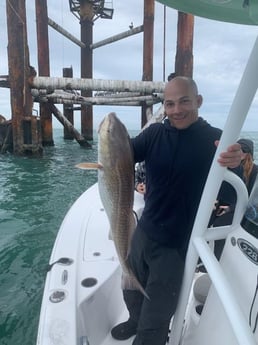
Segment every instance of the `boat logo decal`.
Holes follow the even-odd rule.
[[[244,254],[247,258],[255,264],[258,265],[258,249],[252,245],[252,244],[245,240],[241,238],[240,237],[237,241],[238,245],[240,249]]]

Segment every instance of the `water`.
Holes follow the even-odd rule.
[[[66,141],[62,140],[62,130],[56,130],[54,138],[55,142],[55,147],[45,148],[43,158],[37,158],[15,157],[11,155],[0,155],[1,172],[0,177],[0,321],[0,345],[15,345],[19,344],[36,345],[36,339],[40,308],[47,266],[56,235],[60,225],[67,211],[80,194],[97,180],[97,172],[93,171],[82,172],[74,168],[75,164],[84,161],[97,161],[97,143],[95,135],[92,149],[86,149],[80,148],[77,142]],[[243,136],[254,140],[256,149],[255,158],[258,159],[258,133],[251,132],[242,134]],[[134,135],[136,131],[129,134]]]
[[[0,156],[1,175],[0,180],[0,282],[0,345],[24,344],[29,345],[36,344],[37,326],[47,264],[58,229],[68,209],[81,193],[96,181],[98,174],[94,171],[88,171],[84,173],[74,167],[78,163],[84,161],[96,161],[97,153],[97,142],[93,140],[93,149],[81,149],[77,142],[66,141],[62,140],[62,130],[58,130],[55,137],[55,147],[46,148],[43,158],[33,158],[15,157],[11,155]]]

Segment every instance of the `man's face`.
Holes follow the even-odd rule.
[[[198,96],[195,91],[185,80],[175,79],[168,83],[165,88],[164,95],[164,104],[165,112],[172,126],[178,129],[184,129],[188,127],[198,119],[198,109],[202,103],[202,98],[199,94]]]

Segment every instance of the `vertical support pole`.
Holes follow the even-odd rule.
[[[38,66],[39,76],[50,76],[49,50],[48,27],[47,1],[48,0],[35,0],[36,15],[37,33],[37,39],[38,61]],[[47,104],[42,103],[40,106],[40,114],[42,133],[42,142],[44,146],[53,146],[54,144],[53,138],[52,121],[52,115]]]
[[[92,2],[81,0],[80,3],[80,11],[81,33],[81,40],[86,46],[85,48],[81,48],[81,78],[87,78],[92,79],[93,75],[92,71],[93,69],[93,55],[92,50],[90,46],[93,42],[93,17],[94,15]],[[92,105],[81,105],[81,132],[86,140],[93,140],[93,109]],[[84,97],[92,97],[92,90],[82,91],[81,94]]]
[[[176,75],[186,76],[191,77],[193,76],[193,43],[194,21],[194,15],[178,12],[177,41],[177,49],[175,63],[175,71]]]
[[[6,3],[7,23],[8,33],[8,53],[9,75],[11,98],[12,121],[13,139],[13,153],[19,155],[24,155],[24,149],[23,120],[24,116],[32,114],[32,105],[33,103],[29,85],[29,77],[31,74],[31,69],[29,65],[29,55],[27,41],[26,13],[25,0],[8,0]]]
[[[74,123],[74,118],[73,105],[69,104],[71,105],[64,104],[63,107],[63,113],[64,115],[69,121],[73,126]],[[63,77],[73,77],[73,71],[72,67],[68,68],[63,68]],[[71,140],[75,139],[74,138],[71,131],[69,131],[65,126],[64,128],[64,139]]]
[[[153,81],[153,51],[154,29],[154,20],[155,4],[155,0],[144,0],[144,20],[143,24],[144,28],[143,43],[143,74],[142,81]],[[146,124],[147,120],[146,115],[146,108],[147,110],[146,104],[142,105],[141,122],[142,128]]]

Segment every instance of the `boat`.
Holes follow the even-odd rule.
[[[258,42],[256,40],[230,111],[203,193],[192,232],[188,250],[182,288],[176,313],[171,321],[171,330],[168,343],[172,345],[258,345],[258,233],[256,225],[249,231],[242,223],[247,211],[257,214],[258,184],[254,188],[249,200],[243,182],[233,174],[216,164],[217,157],[221,151],[231,143],[237,140],[250,105],[258,87],[258,79],[256,75],[258,68]],[[37,345],[115,345],[120,343],[111,337],[110,331],[114,325],[127,319],[127,312],[122,298],[121,281],[121,269],[113,241],[109,238],[109,222],[101,201],[97,182],[83,193],[72,206],[66,215],[61,225],[52,251],[45,283],[38,330]],[[256,9],[257,5],[250,1],[210,0],[200,0],[195,2],[196,6],[191,6],[192,0],[166,0],[161,2],[176,9],[218,20],[224,20],[238,23],[257,24]],[[232,225],[209,229],[207,226],[212,207],[222,180],[228,181],[237,191],[237,203]],[[225,246],[220,261],[216,260],[213,251],[213,242],[219,239],[225,239]],[[144,198],[135,191],[134,198],[134,210],[139,218],[144,205]],[[199,257],[206,270],[201,270],[198,264]],[[132,344],[133,338],[123,341],[124,345]]]
[[[99,195],[97,182],[81,195],[72,206],[65,217],[58,233],[52,253],[45,284],[39,326],[37,344],[78,344],[82,345],[91,344],[113,344],[110,332],[111,327],[126,316],[121,289],[121,269],[113,242],[109,237],[109,223]],[[139,216],[144,206],[144,200],[142,195],[135,191],[134,210]],[[105,312],[96,313],[96,311],[104,308]]]

